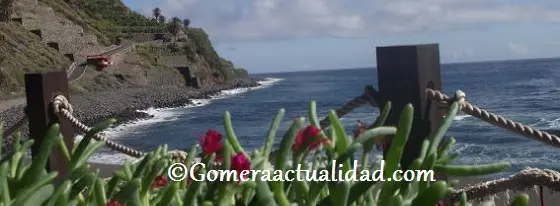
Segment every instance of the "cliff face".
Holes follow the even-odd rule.
[[[16,23],[0,23],[0,97],[10,97],[15,95],[19,92],[23,91],[24,79],[24,74],[30,72],[56,71],[68,66],[72,63],[66,57],[52,48],[47,46],[37,38],[34,34],[30,33],[20,25]]]
[[[23,74],[27,72],[65,70],[72,62],[81,63],[87,55],[98,54],[109,50],[124,41],[133,41],[137,43],[131,49],[117,53],[111,57],[115,64],[100,72],[89,69],[77,80],[71,83],[72,92],[83,92],[131,87],[157,85],[172,85],[181,86],[190,85],[191,78],[197,78],[205,85],[217,84],[232,79],[249,77],[244,69],[235,69],[232,63],[220,57],[213,48],[207,34],[201,28],[190,28],[176,21],[159,21],[154,18],[144,16],[130,10],[119,0],[16,0],[12,5],[13,10],[0,8],[0,13],[9,15],[8,20],[0,23],[0,83],[1,88],[0,97],[4,98],[12,94],[21,94],[24,88]],[[3,4],[11,0],[0,0]]]

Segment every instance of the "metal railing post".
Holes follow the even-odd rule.
[[[433,105],[426,95],[425,89],[430,88],[440,90],[441,86],[439,55],[438,44],[427,44],[425,45],[414,45],[381,47],[377,47],[376,51],[377,55],[377,68],[379,91],[381,102],[380,108],[383,108],[386,101],[391,101],[392,105],[392,109],[388,118],[385,124],[396,126],[401,113],[405,105],[411,103],[414,107],[414,117],[412,130],[403,155],[401,163],[402,167],[407,168],[412,161],[418,156],[422,141],[429,136],[432,130],[437,127],[437,123],[441,118],[440,114],[436,111],[435,103]]]
[[[379,108],[383,108],[386,102],[391,101],[392,108],[385,125],[397,126],[402,111],[405,105],[411,103],[414,108],[414,117],[410,135],[401,160],[401,165],[404,171],[418,157],[423,140],[429,137],[432,132],[438,127],[438,122],[442,119],[443,115],[436,103],[427,98],[426,88],[441,90],[441,78],[439,50],[439,44],[423,44],[419,45],[411,45],[380,47],[376,47],[378,83],[381,104]],[[448,179],[444,174],[436,174],[436,179],[443,180]],[[448,203],[448,197],[444,201]]]

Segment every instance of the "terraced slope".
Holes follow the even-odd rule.
[[[0,23],[0,88],[1,86],[0,95],[3,97],[13,97],[16,92],[20,92],[24,83],[24,74],[30,72],[57,71],[67,69],[72,62],[62,54],[54,49],[47,46],[36,36],[17,23]]]
[[[159,42],[149,46],[145,45],[129,47],[112,55],[116,64],[101,72],[89,72],[87,68],[79,66],[85,61],[87,55],[98,54],[106,51],[107,46],[131,38],[130,35],[142,35],[151,32],[141,30],[145,27],[161,29],[165,32],[170,25],[176,25],[169,22],[161,23],[154,19],[132,11],[119,0],[90,0],[86,1],[50,0],[15,0],[14,7],[15,12],[10,14],[12,18],[4,19],[10,22],[0,23],[0,89],[0,99],[16,97],[23,94],[24,87],[23,74],[28,72],[66,70],[73,62],[77,66],[70,70],[71,92],[85,92],[132,87],[173,85],[171,86],[185,86],[184,73],[191,73],[205,85],[219,84],[232,78],[247,77],[246,72],[237,72],[232,63],[220,57],[214,50],[207,34],[201,28],[181,28],[181,36],[170,38],[170,34],[151,33],[154,37],[165,36],[178,42],[166,43]]]

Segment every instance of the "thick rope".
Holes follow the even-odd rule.
[[[93,129],[89,127],[82,123],[76,118],[72,115],[73,109],[71,105],[63,95],[59,95],[54,98],[53,103],[54,109],[54,113],[68,120],[79,129],[86,133]],[[92,137],[98,141],[102,141],[110,148],[133,157],[140,158],[145,154],[140,151],[131,148],[120,144],[108,139],[104,136],[98,133],[97,133]],[[185,156],[184,152],[172,151],[173,155],[173,158],[177,158],[181,160],[185,159],[186,154]]]
[[[496,126],[507,129],[511,131],[525,136],[552,146],[560,147],[560,137],[533,128],[514,121],[508,119],[502,116],[491,113],[485,110],[473,105],[468,102],[463,100],[464,101],[460,102],[461,110],[465,113],[487,122]],[[427,89],[426,91],[429,99],[440,101],[445,101],[449,102],[451,98],[437,90]],[[462,93],[464,100],[464,93],[457,91]]]
[[[535,186],[543,186],[555,191],[560,191],[560,172],[548,169],[530,168],[523,170],[519,173],[506,178],[499,179],[480,183],[468,186],[452,192],[451,197],[452,202],[459,202],[462,192],[465,192],[468,200],[473,200],[482,199],[511,189],[519,191],[534,187]]]
[[[377,106],[377,102],[373,99],[374,97],[366,91],[365,93],[344,104],[343,106],[335,110],[335,112],[339,118],[343,117],[344,116],[352,111],[357,108],[364,105],[364,104],[368,103],[373,106]],[[327,116],[321,120],[319,124],[320,124],[321,129],[325,129],[330,125],[330,121]],[[275,151],[272,151],[270,156],[273,157],[277,154],[278,150],[273,150]],[[269,158],[272,159],[274,158]]]
[[[374,104],[372,100],[371,102],[368,97],[364,94],[362,95],[357,97],[350,101],[346,103],[341,107],[335,110],[335,112],[339,118],[344,116],[346,115],[355,109],[367,103]],[[330,124],[330,120],[326,117],[320,121],[320,125],[323,129],[327,128]]]

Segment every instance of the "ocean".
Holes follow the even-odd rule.
[[[350,69],[262,74],[255,75],[264,78],[263,86],[250,89],[237,89],[225,91],[209,100],[194,100],[197,104],[176,108],[161,108],[144,110],[155,118],[114,127],[105,132],[112,140],[143,151],[151,150],[161,144],[168,144],[171,149],[186,149],[199,141],[199,137],[209,129],[224,131],[222,123],[225,110],[230,112],[235,131],[242,145],[249,150],[253,150],[263,145],[269,125],[279,109],[284,107],[286,115],[278,133],[278,142],[295,117],[307,115],[308,104],[312,99],[317,102],[319,116],[324,117],[330,109],[335,109],[362,93],[365,85],[377,86],[376,70],[372,68]],[[560,66],[560,59],[541,59],[475,63],[447,64],[442,65],[442,86],[445,93],[452,96],[455,90],[463,90],[469,102],[489,111],[542,130],[560,129]],[[560,169],[560,149],[549,146],[494,126],[470,116],[461,113],[455,119],[447,135],[455,137],[457,141],[454,151],[460,153],[460,158],[453,164],[478,164],[505,161],[511,162],[513,167],[506,172],[498,175],[508,175],[529,167]],[[378,109],[365,105],[341,119],[349,133],[355,128],[357,119],[371,123],[379,113]],[[94,162],[119,164],[132,159],[112,151],[104,150],[91,157],[90,161]]]

